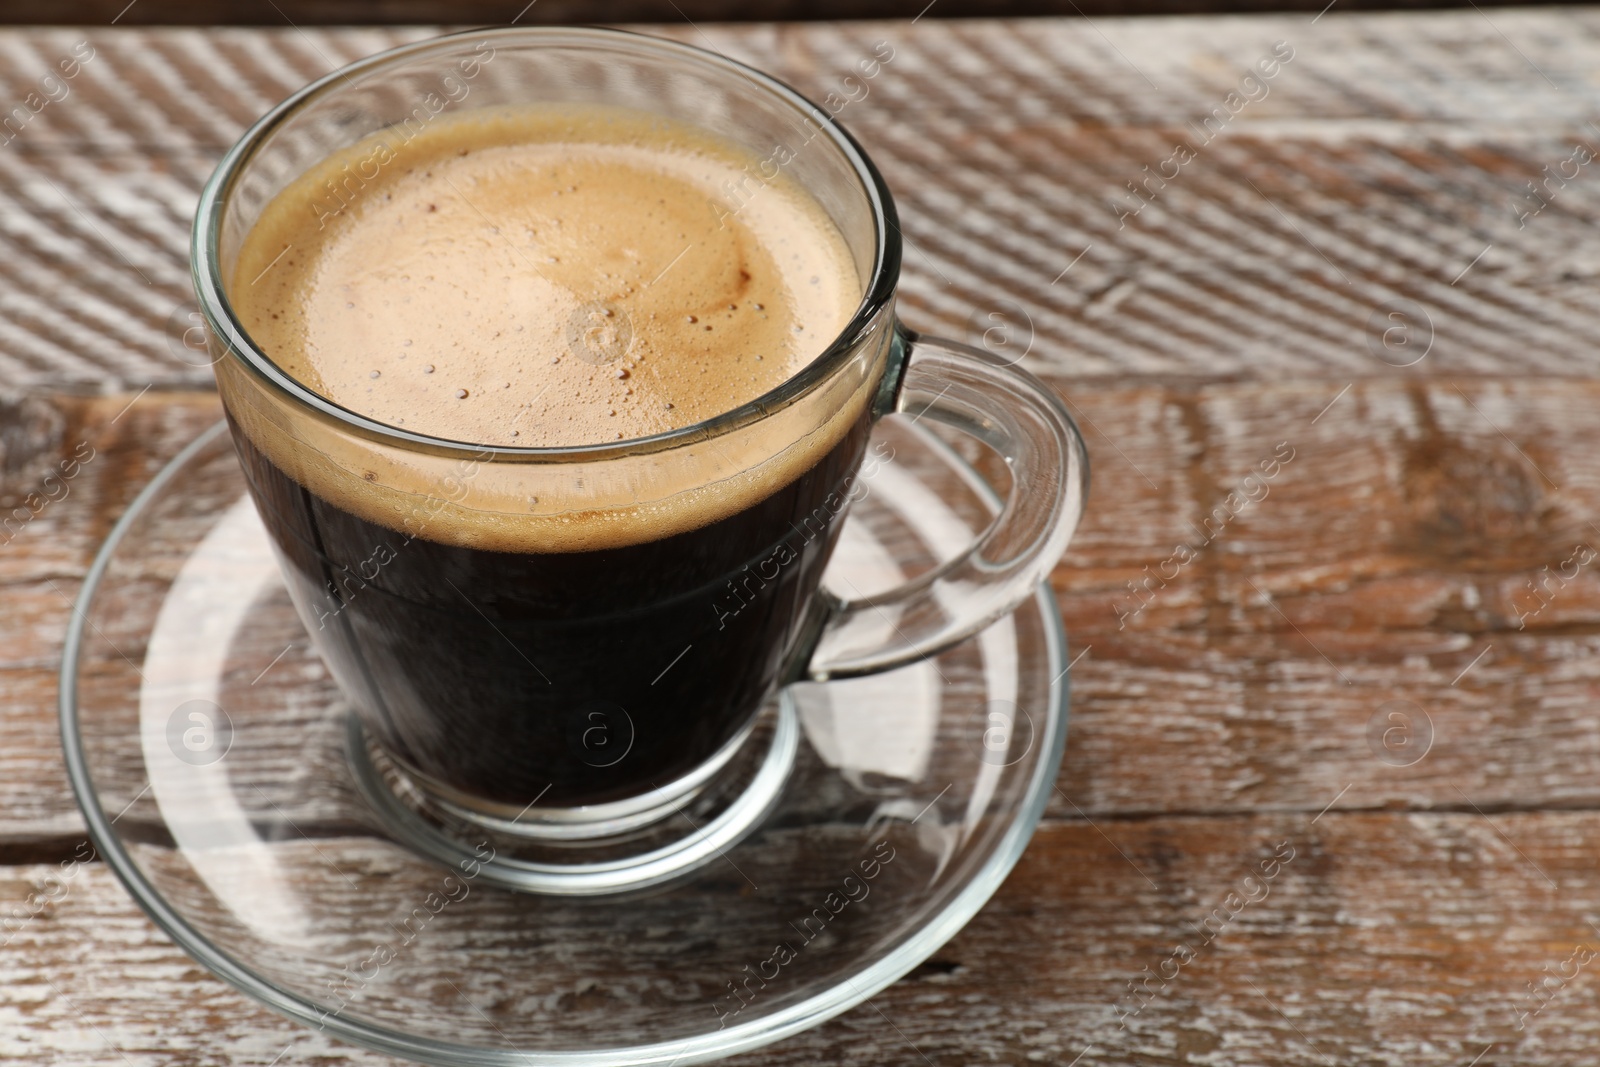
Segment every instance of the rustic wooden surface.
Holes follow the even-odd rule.
[[[1535,217],[1525,184],[1600,143],[1600,12],[1589,10],[1341,17],[1318,17],[666,28],[663,32],[747,58],[821,97],[880,39],[896,56],[843,115],[897,189],[909,251],[902,312],[921,328],[1000,345],[1054,383],[1081,417],[1096,464],[1091,511],[1054,581],[1077,648],[1071,740],[1058,795],[1019,869],[969,928],[906,980],[835,1022],[734,1062],[786,1064],[1565,1064],[1589,1059],[1600,1040],[1599,978],[1566,962],[1600,946],[1600,816],[1600,586],[1589,564],[1564,580],[1544,577],[1600,538],[1599,404],[1600,161],[1578,166]],[[58,760],[54,676],[70,604],[98,542],[141,484],[218,414],[205,369],[185,362],[186,226],[200,181],[247,120],[329,66],[427,31],[67,31],[0,31],[0,105],[19,104],[81,39],[95,56],[0,154],[0,510],[24,506],[53,465],[87,442],[96,457],[0,549],[0,915],[23,916],[0,941],[0,1057],[61,1064],[376,1063],[383,1059],[294,1027],[215,981],[154,930],[100,863],[75,868],[57,902],[37,912],[26,903],[79,848],[83,834]],[[1279,40],[1294,58],[1134,216],[1125,183],[1144,178]],[[1130,991],[1239,886],[1255,856],[1282,841],[1296,850],[1266,899],[1253,904],[1146,1001]],[[1253,468],[1288,451],[1262,497],[1216,514]],[[1398,709],[1412,747],[1383,747],[1381,729]],[[1169,576],[1140,606],[1125,584],[1149,574]]]

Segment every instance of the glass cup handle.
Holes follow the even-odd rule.
[[[951,341],[924,337],[901,327],[901,339],[908,350],[895,412],[961,429],[996,449],[1010,468],[1011,489],[1002,511],[968,549],[936,569],[890,591],[861,599],[843,600],[830,596],[830,609],[801,678],[818,681],[876,673],[927,658],[966,639],[1022,604],[1048,576],[1062,555],[1081,516],[1088,489],[1088,456],[1082,437],[1059,399],[1039,379],[981,350]]]

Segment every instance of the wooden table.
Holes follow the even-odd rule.
[[[909,241],[902,312],[915,326],[1007,347],[1058,388],[1082,421],[1096,465],[1090,512],[1053,581],[1077,648],[1071,740],[1058,795],[1023,861],[991,904],[936,957],[863,1008],[739,1062],[783,1064],[1556,1064],[1592,1059],[1599,1042],[1600,740],[1592,704],[1600,694],[1600,457],[1600,295],[1600,53],[1600,11],[1340,16],[1321,17],[674,27],[658,31],[746,58],[821,98],[880,40],[895,51],[866,96],[841,113],[896,188]],[[156,932],[100,863],[76,871],[55,904],[32,906],[84,839],[58,755],[56,669],[71,600],[99,542],[140,485],[219,413],[206,369],[186,364],[187,226],[199,185],[248,120],[329,67],[428,31],[0,31],[0,105],[22,105],[49,67],[94,50],[0,153],[0,503],[13,516],[0,555],[0,917],[0,1058],[67,1064],[374,1063],[381,1058],[297,1028],[212,978]],[[94,450],[64,499],[41,503],[45,474],[86,444]],[[1292,856],[1265,885],[1245,877],[1273,850]],[[1240,82],[1277,48],[1273,77]]]

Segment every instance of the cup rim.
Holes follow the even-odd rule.
[[[781,80],[721,54],[673,40],[609,27],[490,27],[436,36],[380,52],[339,68],[297,90],[258,119],[225,154],[201,191],[191,232],[191,272],[199,307],[210,333],[224,345],[226,354],[291,399],[369,440],[415,452],[476,461],[540,462],[613,459],[668,450],[714,438],[751,424],[800,400],[832,375],[876,327],[893,298],[901,260],[901,237],[892,197],[880,173],[854,138],[823,109]],[[354,78],[432,51],[447,51],[478,40],[526,42],[547,46],[582,45],[597,49],[622,46],[687,59],[742,78],[806,116],[828,136],[850,164],[872,207],[875,247],[871,275],[861,301],[848,323],[810,363],[773,389],[723,414],[674,430],[616,442],[557,446],[488,445],[417,433],[376,420],[321,396],[285,372],[255,344],[235,315],[220,274],[221,216],[243,171],[270,136],[296,113]]]

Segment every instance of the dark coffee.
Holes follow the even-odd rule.
[[[371,523],[322,499],[289,478],[235,428],[234,436],[259,509],[293,579],[291,591],[343,690],[361,705],[388,751],[412,769],[455,791],[508,805],[575,806],[635,795],[687,774],[735,737],[773,687],[804,629],[804,608],[834,545],[870,427],[865,413],[818,465],[758,503],[701,529],[605,551],[553,554],[514,554],[441,544]]]

